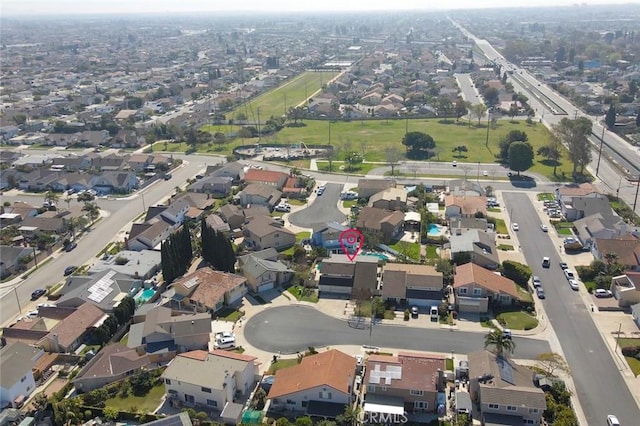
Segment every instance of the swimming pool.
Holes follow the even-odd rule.
[[[435,224],[429,224],[428,229],[427,235],[432,236],[439,236],[441,233],[441,228],[439,225]]]
[[[363,252],[362,254],[366,256],[373,256],[377,257],[382,260],[386,261],[390,259],[389,258],[386,254],[382,253],[372,252]]]
[[[152,288],[148,288],[150,289],[145,289],[139,293],[134,298],[136,302],[141,303],[139,304],[145,303],[151,299],[155,294],[156,292],[157,291]]]

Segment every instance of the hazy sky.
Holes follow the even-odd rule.
[[[241,11],[245,12],[280,11],[346,11],[353,10],[362,11],[419,9],[424,10],[474,8],[485,8],[531,6],[554,6],[578,4],[613,4],[638,3],[640,0],[584,0],[580,1],[562,0],[452,0],[439,2],[426,0],[295,0],[243,0],[239,1],[227,0],[0,0],[0,16],[43,14],[50,15],[112,13],[148,13],[210,11]]]

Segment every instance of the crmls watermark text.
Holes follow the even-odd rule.
[[[406,413],[401,414],[379,413],[375,412],[371,412],[365,411],[363,419],[363,424],[404,424],[408,422],[407,418]]]

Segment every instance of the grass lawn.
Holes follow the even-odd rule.
[[[533,302],[533,297],[531,293],[519,286],[515,286],[517,287],[517,290],[520,295],[525,302]]]
[[[496,233],[501,234],[507,234],[508,232],[508,230],[505,221],[502,219],[496,218]]]
[[[404,241],[398,241],[388,246],[402,255],[415,260],[420,260],[420,245],[417,243],[412,243]]]
[[[452,358],[446,358],[445,361],[445,366],[446,370],[448,370],[453,371],[454,367],[454,363]]]
[[[319,299],[317,291],[313,289],[309,289],[305,295],[305,289],[301,286],[297,285],[291,287],[286,290],[298,300],[314,303],[317,303]]]
[[[138,397],[131,394],[125,398],[117,397],[106,399],[105,404],[108,407],[112,407],[122,411],[129,411],[135,406],[139,412],[152,412],[159,406],[165,394],[165,387],[164,383],[161,383],[154,387],[145,396]]]
[[[554,194],[550,193],[538,193],[537,196],[538,201],[551,201],[555,200],[555,198]]]
[[[357,205],[357,200],[347,200],[343,201],[343,207],[346,208],[350,208],[356,205]]]
[[[590,291],[594,291],[597,288],[596,285],[595,281],[582,281],[584,285],[588,292],[590,288],[592,290]]]
[[[227,321],[233,322],[237,322],[244,314],[245,313],[239,310],[234,310],[228,313],[225,313],[225,315],[220,317],[220,319]]]
[[[290,198],[286,200],[290,205],[301,206],[302,206],[306,205],[306,201],[297,199]]]
[[[294,107],[304,102],[307,97],[313,97],[318,90],[330,80],[339,74],[334,71],[325,71],[317,72],[309,71],[301,74],[285,82],[281,85],[236,108],[230,113],[226,114],[226,119],[235,118],[236,114],[240,112],[244,113],[247,117],[249,121],[258,121],[258,107],[261,122],[265,122],[272,116],[279,117],[286,113],[289,107]]]
[[[346,166],[344,162],[340,161],[333,161],[333,172],[336,173],[359,174],[365,175],[375,168],[383,166],[385,164],[364,163],[359,164],[354,166],[348,170],[346,170]],[[329,172],[330,169],[328,161],[317,161],[317,166],[319,171],[324,171]]]
[[[566,236],[572,236],[573,234],[572,230],[570,228],[558,227],[556,229],[559,235]]]
[[[501,244],[497,246],[497,248],[498,250],[509,251],[514,249],[514,246],[506,244]]]
[[[481,317],[480,323],[482,327],[487,328],[495,328],[495,326],[490,317]]]
[[[426,258],[429,259],[435,259],[439,258],[439,256],[437,252],[437,248],[436,246],[428,245],[426,247]]]
[[[371,300],[358,301],[354,313],[357,315],[367,318],[371,318]],[[395,319],[395,312],[391,310],[386,310],[384,313],[384,319]]]
[[[535,328],[538,324],[538,320],[532,316],[527,313],[520,311],[515,311],[511,312],[502,312],[496,316],[500,323],[506,322],[505,327],[516,330],[529,330]]]
[[[298,362],[297,358],[292,358],[294,359],[280,359],[274,363],[272,363],[267,373],[268,374],[274,374],[277,370],[289,367],[291,367],[298,364]]]
[[[311,234],[309,231],[304,231],[302,232],[296,233],[296,242],[299,242],[305,239],[306,239],[310,238]]]
[[[128,334],[130,333],[127,333],[121,338],[120,343],[121,343],[126,346],[128,342]]]
[[[81,356],[92,350],[93,350],[97,353],[100,349],[100,345],[88,345],[84,347],[80,354]],[[122,344],[126,345],[127,342],[126,341]],[[128,334],[124,336],[126,337],[129,335]]]
[[[494,208],[496,207],[487,209],[488,212],[493,213],[500,213],[502,210],[499,208]]]
[[[633,357],[625,357],[626,360],[629,366],[636,377],[640,376],[640,360]],[[631,346],[640,346],[640,339],[636,338],[620,338],[618,342],[621,348]]]

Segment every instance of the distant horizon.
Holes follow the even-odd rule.
[[[377,0],[344,2],[343,0],[324,0],[321,4],[287,0],[272,0],[268,2],[257,0],[244,0],[242,9],[234,2],[225,3],[213,2],[205,0],[111,0],[107,2],[87,0],[3,0],[0,6],[0,17],[26,18],[31,17],[48,17],[112,15],[156,15],[175,14],[186,15],[196,13],[217,13],[231,15],[244,15],[288,13],[302,13],[404,12],[415,11],[428,12],[487,9],[544,8],[596,6],[615,6],[640,5],[640,0],[623,1],[619,0],[589,0],[583,1],[555,0],[452,0],[442,7],[424,4],[424,0],[396,0],[391,8],[387,0]]]

